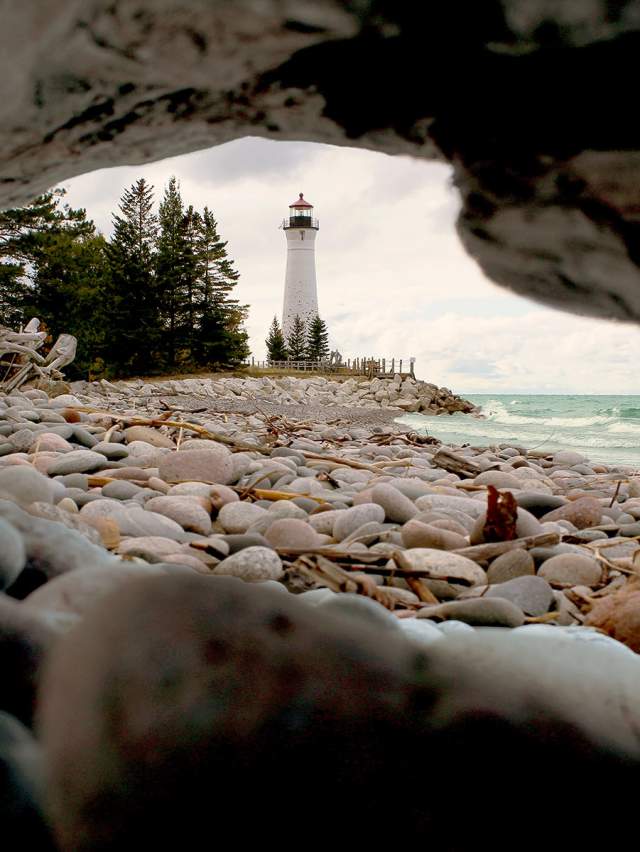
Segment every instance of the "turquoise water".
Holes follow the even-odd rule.
[[[470,395],[465,397],[480,407],[486,419],[479,419],[461,414],[429,418],[419,414],[404,414],[399,421],[435,436],[446,443],[481,446],[512,442],[525,447],[551,451],[566,448],[575,449],[594,461],[640,465],[640,396],[529,395]]]

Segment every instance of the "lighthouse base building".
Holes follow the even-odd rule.
[[[282,324],[285,339],[289,334],[296,314],[306,323],[318,315],[318,306],[315,261],[315,240],[319,227],[318,220],[313,218],[313,206],[305,200],[301,192],[297,201],[290,205],[288,218],[284,219],[281,226],[284,230],[287,242],[287,256]]]

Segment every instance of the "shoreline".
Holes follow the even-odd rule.
[[[604,400],[591,395],[579,395],[567,400],[557,394],[546,398],[523,395],[486,396],[474,395],[469,399],[481,408],[484,417],[480,420],[456,416],[433,426],[422,418],[410,415],[401,419],[412,428],[433,430],[437,436],[448,443],[459,445],[490,446],[514,443],[552,453],[564,449],[570,449],[582,454],[592,462],[618,466],[627,465],[635,470],[640,470],[640,398],[635,396],[625,399],[609,395]]]
[[[342,608],[351,591],[378,610],[371,618],[389,618],[416,641],[436,642],[449,632],[490,626],[519,630],[577,631],[582,638],[608,644],[598,606],[630,591],[640,536],[640,480],[629,479],[627,466],[595,464],[569,449],[550,454],[513,445],[499,448],[451,447],[396,422],[397,410],[241,398],[215,399],[188,383],[183,394],[171,394],[177,384],[140,396],[140,383],[102,383],[98,386],[74,384],[74,392],[49,399],[42,391],[28,390],[0,398],[4,443],[0,447],[0,514],[21,531],[29,549],[28,521],[75,531],[70,547],[92,547],[84,556],[65,561],[66,550],[47,555],[46,581],[26,596],[23,605],[74,623],[88,604],[84,587],[91,579],[77,562],[110,565],[92,599],[134,574],[183,571],[272,583],[312,604]],[[640,651],[640,636],[630,638],[606,621],[606,633]]]

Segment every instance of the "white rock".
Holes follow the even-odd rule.
[[[180,525],[183,529],[206,535],[210,533],[212,524],[209,514],[198,501],[199,497],[173,495],[175,496],[164,496],[152,498],[145,503],[145,510],[158,513],[173,520]]]
[[[259,546],[252,546],[244,549],[222,560],[214,569],[213,573],[217,575],[234,576],[248,582],[257,582],[267,580],[279,580],[284,574],[282,563],[279,556],[272,549]]]
[[[76,450],[66,453],[47,467],[47,472],[49,476],[63,475],[75,473],[81,473],[94,471],[103,468],[107,466],[107,459],[102,455],[86,449],[84,450]]]
[[[259,506],[245,502],[234,502],[223,505],[219,512],[217,520],[222,526],[225,532],[232,534],[243,533],[254,523],[267,515],[267,510]]]
[[[392,485],[384,483],[381,483],[374,486],[371,493],[372,502],[381,506],[384,510],[386,520],[391,522],[404,523],[412,519],[417,513],[416,507],[411,500]]]
[[[54,398],[49,401],[49,407],[53,409],[71,407],[80,407],[84,404],[75,396],[70,394],[63,394]]]
[[[159,477],[168,483],[191,482],[195,481],[225,485],[232,481],[234,473],[234,465],[231,454],[225,448],[203,450],[175,451],[163,456],[159,465]]]
[[[328,510],[309,516],[309,523],[319,534],[332,535],[333,530],[333,526],[341,510]]]
[[[505,712],[520,725],[534,724],[542,718],[553,719],[583,733],[587,738],[629,759],[639,759],[640,753],[640,656],[591,641],[572,641],[562,634],[563,628],[553,627],[548,632],[537,630],[542,624],[513,629],[479,628],[472,634],[449,635],[446,641],[433,646],[429,652],[429,673],[434,682],[442,684],[442,690],[463,682],[471,695],[477,689],[487,703],[483,706],[489,713],[494,705],[500,714]]]
[[[384,522],[385,516],[384,509],[379,505],[372,503],[366,503],[344,510],[338,510],[333,526],[332,535],[337,541],[341,541],[359,527],[366,523],[374,521],[380,523]],[[319,533],[325,531],[316,529]]]
[[[54,498],[54,483],[49,479],[29,465],[13,465],[0,471],[0,493],[9,497],[19,504],[28,504],[34,502],[43,502],[52,503]]]
[[[433,579],[446,580],[450,578],[454,580],[463,580],[470,586],[487,584],[487,577],[485,571],[472,560],[460,555],[430,548],[412,548],[403,552],[403,563],[411,570],[418,570],[427,572],[426,576]]]
[[[450,619],[437,624],[437,629],[446,636],[446,635],[456,633],[474,633],[476,628],[466,623],[454,619]]]
[[[486,499],[480,501],[468,497],[447,495],[443,494],[433,494],[420,497],[416,500],[416,506],[422,511],[426,511],[432,509],[455,509],[469,515],[475,519],[486,510]]]
[[[431,622],[425,619],[409,618],[396,619],[400,627],[406,636],[411,640],[430,645],[432,643],[444,640],[444,634]]]

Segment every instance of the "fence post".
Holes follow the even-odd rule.
[[[399,366],[399,370],[400,376],[402,373],[402,363],[403,363],[402,359],[400,359]]]

